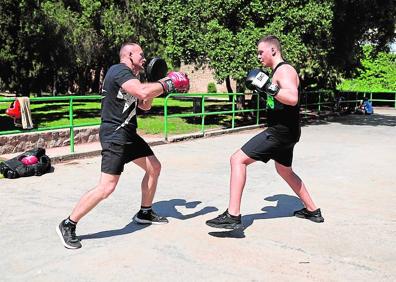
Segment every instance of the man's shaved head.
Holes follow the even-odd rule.
[[[132,42],[127,42],[123,44],[122,45],[119,52],[120,62],[124,64],[129,67],[133,71],[135,75],[137,75],[144,69],[144,65],[146,61],[143,50],[139,44]]]
[[[263,42],[271,45],[276,49],[281,52],[281,44],[279,38],[273,35],[268,35],[270,36],[266,36],[260,39],[257,44],[258,45]]]
[[[121,46],[119,54],[120,59],[128,57],[138,49],[140,49],[140,46],[138,44],[131,42],[126,42]]]

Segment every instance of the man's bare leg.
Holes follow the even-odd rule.
[[[288,184],[301,200],[308,211],[315,211],[317,208],[312,199],[304,183],[300,178],[292,169],[292,167],[287,167],[277,162],[275,162],[275,166],[278,173]]]
[[[73,210],[72,214],[70,215],[70,219],[77,222],[90,211],[100,202],[108,197],[115,189],[121,175],[113,175],[102,172],[100,178],[99,184],[94,188],[83,195]]]
[[[141,206],[151,206],[153,201],[154,196],[156,191],[158,180],[160,174],[161,168],[161,164],[157,158],[153,155],[151,156],[145,157],[134,160],[135,165],[136,164],[144,170],[145,174],[142,180],[141,185],[142,198],[141,201]]]
[[[141,224],[165,224],[169,221],[164,217],[157,215],[152,209],[152,205],[157,186],[158,180],[160,173],[161,169],[161,165],[158,159],[153,155],[151,156],[145,157],[134,160],[135,164],[136,164],[144,170],[145,170],[145,174],[142,180],[141,185],[142,196],[141,201],[141,208],[139,212],[134,216],[134,221]]]
[[[229,214],[236,216],[240,214],[240,209],[242,194],[245,186],[246,180],[247,170],[247,166],[255,161],[246,155],[243,151],[239,149],[231,156],[230,161],[231,168],[230,183],[230,195],[229,206],[228,210]]]

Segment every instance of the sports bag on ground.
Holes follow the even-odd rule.
[[[0,163],[0,173],[4,175],[4,177],[12,179],[21,177],[34,176],[40,176],[50,171],[51,167],[51,160],[45,153],[45,148],[37,148],[24,152],[24,153],[4,162]],[[36,157],[37,161],[32,163],[30,162],[26,162],[25,159],[32,156]]]

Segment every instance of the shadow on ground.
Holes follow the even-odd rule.
[[[160,201],[153,204],[153,209],[160,214],[164,216],[181,220],[191,219],[197,216],[201,216],[218,210],[217,208],[210,206],[203,207],[199,210],[192,213],[187,214],[183,214],[177,210],[177,206],[186,208],[191,209],[195,209],[198,205],[202,203],[201,201],[192,201],[188,202],[183,199],[173,199],[166,201]]]
[[[372,115],[362,115],[352,114],[345,116],[338,117],[331,121],[334,122],[347,125],[358,125],[379,126],[386,126],[395,127],[396,125],[396,116],[394,115],[389,115],[383,114],[375,113]]]
[[[302,208],[303,207],[299,198],[295,196],[292,196],[283,194],[280,194],[264,198],[265,201],[276,202],[276,206],[265,206],[261,209],[264,213],[259,213],[244,215],[242,217],[242,227],[234,230],[220,231],[214,231],[207,233],[213,237],[226,238],[246,238],[245,230],[252,225],[254,221],[258,220],[267,219],[281,218],[286,217],[292,217],[294,211]]]
[[[199,210],[192,213],[187,214],[183,214],[178,211],[176,207],[184,207],[190,209],[195,209],[198,205],[202,203],[201,201],[191,201],[189,202],[183,199],[173,199],[166,201],[160,201],[153,204],[153,208],[157,213],[161,215],[169,218],[173,218],[181,220],[185,220],[204,215],[211,212],[217,211],[218,209],[214,207],[208,206],[204,207]],[[88,234],[79,236],[80,240],[97,239],[123,235],[132,233],[143,229],[151,225],[137,224],[133,220],[122,228],[97,232],[97,233]]]
[[[81,241],[91,239],[98,239],[110,237],[123,235],[132,233],[148,227],[150,225],[143,225],[135,224],[133,221],[129,223],[124,227],[119,229],[117,229],[102,231],[95,233],[78,236],[79,237]]]

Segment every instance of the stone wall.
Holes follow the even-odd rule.
[[[22,152],[38,147],[49,148],[66,146],[70,145],[70,133],[69,129],[65,129],[61,130],[57,130],[42,132],[25,133],[9,135],[5,136],[0,136],[0,154],[6,154]],[[74,130],[75,137],[74,139],[75,144],[79,144],[99,141],[99,127],[98,126],[94,127],[79,128]]]
[[[213,71],[207,66],[202,67],[204,68],[197,69],[192,65],[186,65],[182,64],[179,71],[187,73],[190,80],[190,88],[189,93],[207,93],[207,89],[208,83],[213,82],[216,84],[216,88],[218,93],[224,93],[228,92],[224,81],[221,85],[217,83],[213,76]],[[231,80],[231,85],[234,92],[236,91],[236,82],[233,80]]]

